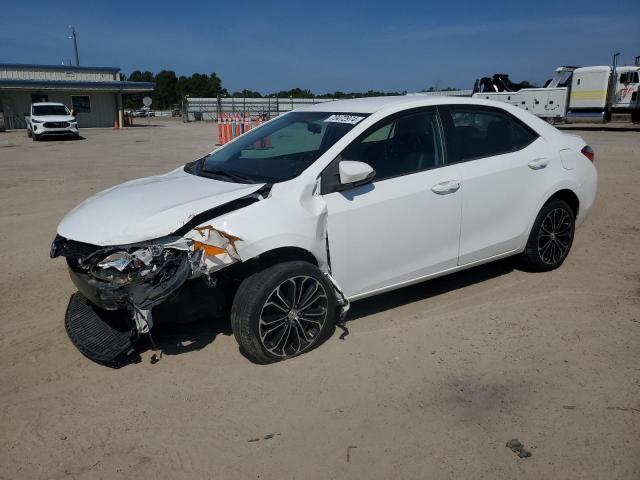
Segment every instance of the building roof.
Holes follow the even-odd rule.
[[[35,70],[71,71],[103,71],[115,73],[119,72],[121,68],[115,67],[104,67],[82,66],[56,65],[32,64],[6,63],[0,63],[0,68],[15,68]]]
[[[79,91],[113,92],[130,93],[150,92],[154,90],[155,84],[151,82],[111,81],[90,81],[44,80],[30,80],[0,79],[0,90],[10,89],[13,90],[56,90]]]

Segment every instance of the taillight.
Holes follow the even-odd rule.
[[[592,162],[594,162],[595,158],[595,153],[593,149],[590,146],[586,145],[581,151],[581,153],[585,156]]]

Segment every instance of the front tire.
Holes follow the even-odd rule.
[[[297,356],[318,346],[333,332],[335,319],[336,299],[333,287],[324,274],[312,264],[301,261],[292,261],[274,265],[251,275],[244,280],[235,295],[231,311],[231,326],[243,354],[255,363],[266,364]]]
[[[534,223],[522,257],[525,267],[534,271],[549,271],[560,267],[566,258],[571,248],[575,231],[575,215],[568,203],[561,199],[553,199],[543,206]]]
[[[32,136],[32,132],[31,130],[27,128],[27,135],[30,139]]]

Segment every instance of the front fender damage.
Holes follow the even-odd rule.
[[[235,205],[227,205],[191,217],[179,230],[164,238],[127,245],[96,246],[56,236],[51,248],[51,257],[64,256],[67,261],[71,278],[80,293],[73,296],[64,322],[70,338],[80,351],[93,360],[108,363],[127,350],[143,334],[151,335],[153,324],[152,309],[177,294],[188,280],[201,278],[210,286],[215,286],[218,280],[216,272],[235,263],[250,260],[242,255],[240,246],[244,239],[235,234],[227,222],[212,222],[218,216],[268,198],[270,192],[266,190],[242,199]],[[334,285],[341,309],[340,323],[350,304],[331,275],[328,247],[326,205],[320,200],[319,210],[310,212],[317,222],[317,248],[313,249],[321,269]],[[128,331],[119,330],[106,320],[109,311],[128,311]],[[123,341],[127,334],[129,341]]]
[[[79,292],[71,297],[65,318],[65,326],[70,339],[83,354],[99,363],[109,363],[130,348],[132,344],[141,334],[148,333],[150,337],[153,324],[152,309],[178,293],[188,279],[203,278],[211,287],[216,283],[211,274],[229,265],[242,261],[237,245],[242,239],[232,233],[207,224],[209,220],[265,199],[269,194],[270,186],[265,186],[248,196],[204,212],[192,215],[181,228],[169,236],[155,240],[126,245],[98,246],[56,236],[52,244],[50,254],[52,258],[61,256],[66,258],[70,276]],[[128,320],[125,325],[114,325],[110,311],[129,311]]]

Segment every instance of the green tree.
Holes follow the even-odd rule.
[[[129,81],[144,82],[154,82],[154,75],[152,72],[148,71],[141,72],[140,70],[135,70],[129,75],[128,79]]]
[[[259,92],[245,89],[245,90],[233,92],[234,93],[230,96],[236,97],[251,98],[262,98],[262,94]]]
[[[123,96],[124,109],[138,109],[143,106],[142,101],[143,97],[147,94],[141,93],[136,93],[132,94],[128,94]],[[154,74],[149,71],[134,70],[129,76],[123,75],[123,80],[139,82],[154,82],[155,78]]]
[[[163,70],[155,75],[155,89],[153,95],[153,102],[154,108],[163,110],[171,108],[178,101],[177,90],[178,79],[174,71]]]
[[[194,74],[180,82],[180,87],[182,95],[188,95],[192,97],[203,98],[212,98],[221,95],[227,94],[226,89],[223,89],[221,80],[215,72],[209,75],[197,73]]]
[[[314,98],[315,96],[311,90],[307,89],[294,88],[287,91],[282,91],[271,94],[270,96],[274,95],[281,98],[285,97],[300,98]]]

